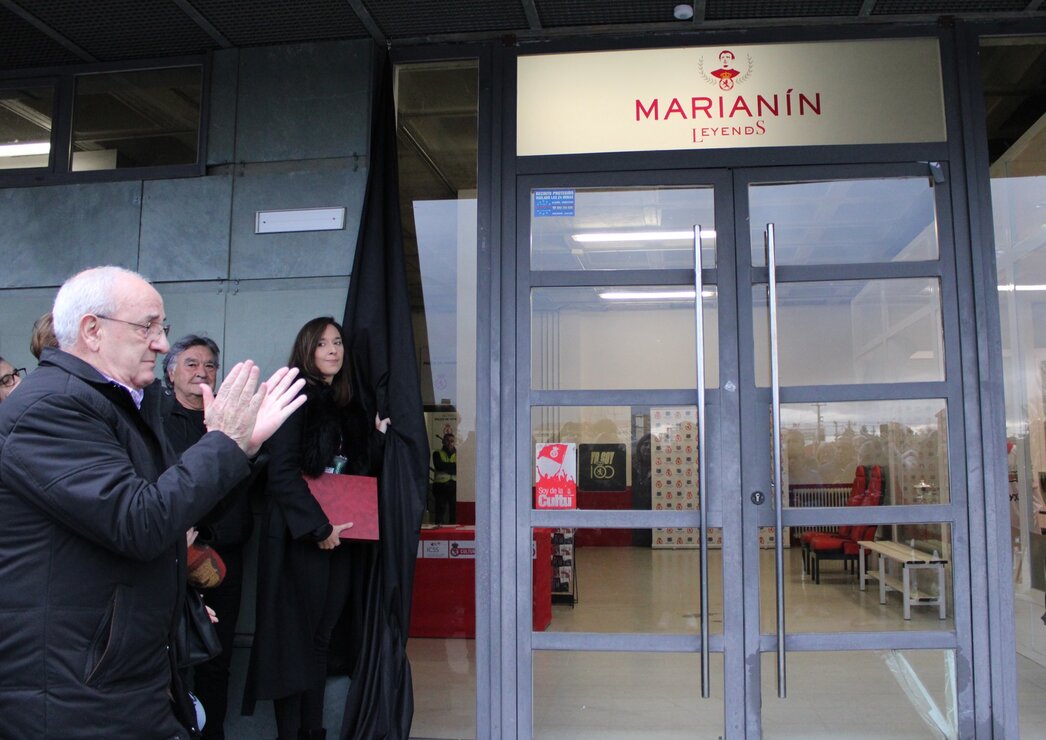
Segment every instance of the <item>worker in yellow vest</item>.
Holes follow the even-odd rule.
[[[433,478],[432,489],[435,502],[435,524],[454,524],[456,520],[456,454],[455,437],[453,433],[447,432],[442,438],[442,447],[433,452],[432,458]]]

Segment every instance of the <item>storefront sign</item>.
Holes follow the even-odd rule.
[[[936,38],[917,38],[760,45],[729,44],[721,46],[521,56],[518,61],[517,153],[521,156],[612,152],[788,146],[845,145],[943,141],[946,137],[940,55]]]
[[[577,491],[577,451],[575,443],[545,443],[536,445],[535,509],[576,509]]]

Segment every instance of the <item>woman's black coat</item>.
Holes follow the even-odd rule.
[[[311,654],[313,638],[324,602],[330,560],[334,552],[342,557],[357,545],[347,541],[331,552],[316,545],[331,533],[331,524],[309,491],[302,473],[318,476],[340,450],[348,459],[346,474],[375,475],[380,463],[381,437],[356,401],[338,410],[328,387],[311,385],[306,387],[307,403],[286,421],[266,445],[269,455],[266,515],[263,520],[259,550],[256,628],[244,708],[250,714],[255,699],[282,698],[307,690],[307,656]],[[331,644],[347,646],[347,642],[335,634]]]

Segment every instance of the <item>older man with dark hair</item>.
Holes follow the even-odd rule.
[[[217,613],[219,620],[216,627],[223,651],[219,656],[193,667],[193,691],[207,712],[207,719],[201,735],[207,740],[223,740],[233,643],[241,602],[243,575],[243,548],[251,534],[253,522],[249,496],[254,480],[253,476],[245,480],[195,524],[199,533],[196,543],[211,546],[225,562],[226,572],[220,584],[202,591],[205,603]],[[162,412],[165,432],[175,453],[180,455],[195,444],[207,433],[203,405],[203,387],[215,388],[221,351],[210,337],[188,334],[174,342],[163,360],[163,373],[167,385]]]
[[[188,738],[196,723],[175,669],[171,638],[184,601],[186,531],[250,473],[250,462],[264,442],[304,400],[293,372],[281,369],[255,392],[260,371],[249,360],[232,368],[216,397],[209,388],[202,390],[207,433],[177,460],[166,443],[160,420],[158,389],[154,386],[156,358],[169,349],[162,297],[143,277],[119,267],[101,267],[78,273],[61,287],[54,303],[53,322],[60,349],[44,348],[40,366],[0,408],[0,611],[5,615],[0,635],[0,722],[4,738]]]

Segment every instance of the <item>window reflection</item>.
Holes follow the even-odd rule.
[[[72,156],[71,167],[72,171],[105,170],[133,167],[192,164],[198,161],[202,89],[202,69],[198,66],[81,75],[76,78],[72,125]]]
[[[939,281],[933,277],[912,279],[779,283],[777,287],[778,347],[781,386],[940,381],[944,379],[943,334]],[[770,386],[768,297],[765,286],[756,285],[753,295],[754,344],[756,377],[761,386]]]
[[[848,264],[936,259],[938,255],[935,205],[931,180],[926,177],[830,181],[751,186],[750,191],[753,265],[766,265],[764,232],[767,223],[775,224],[775,246],[778,265]]]
[[[476,486],[477,240],[478,66],[472,60],[401,65],[396,68],[398,147],[403,228],[407,276],[426,425],[429,434],[430,492],[422,538],[423,554],[434,553],[435,559],[420,559],[415,581],[415,609],[408,649],[412,664],[416,704],[411,733],[420,737],[475,737],[476,663],[475,645],[476,605],[476,500],[485,493]]]
[[[883,505],[937,504],[949,502],[947,414],[944,399],[795,404],[781,404],[782,472],[793,505],[845,506],[856,469],[878,468],[882,477]]]
[[[668,188],[612,189],[563,187],[537,189],[530,192],[531,226],[531,270],[676,269],[694,268],[694,229],[700,225],[703,268],[715,267],[715,229],[712,188]]]
[[[48,85],[0,90],[0,169],[47,168],[50,159],[54,88]]]
[[[675,287],[634,286],[625,288],[613,287],[543,288],[532,290],[532,387],[540,389],[686,388],[696,384],[694,287]],[[713,285],[702,291],[705,387],[718,386],[718,293]]]

